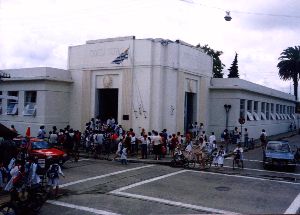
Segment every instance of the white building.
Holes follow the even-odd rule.
[[[268,135],[272,135],[287,132],[291,123],[295,124],[296,117],[295,114],[295,97],[292,95],[240,79],[236,78],[227,79],[215,78],[211,81],[210,92],[210,107],[212,107],[210,113],[209,128],[219,134],[226,128],[226,111],[224,105],[230,105],[230,109],[228,112],[228,130],[233,130],[237,126],[241,131],[241,127],[239,120],[241,117],[245,119],[245,124],[243,124],[243,128],[247,128],[249,133],[249,137],[258,138],[262,129],[266,130]]]
[[[153,129],[160,130],[167,128],[169,132],[184,131],[190,123],[203,122],[207,131],[216,131],[217,136],[225,127],[226,116],[223,104],[231,104],[231,109],[228,116],[228,128],[231,129],[239,125],[237,120],[240,116],[241,108],[244,101],[244,116],[249,115],[245,125],[249,128],[249,133],[255,137],[256,133],[264,128],[271,134],[285,132],[292,121],[295,108],[293,96],[239,79],[212,79],[212,59],[201,50],[181,41],[174,41],[159,39],[135,39],[135,37],[122,37],[117,38],[88,41],[83,45],[69,47],[68,70],[61,70],[50,68],[39,68],[4,71],[11,75],[11,79],[6,79],[0,84],[2,113],[0,122],[9,126],[13,123],[22,134],[28,125],[37,131],[39,125],[45,125],[48,131],[54,125],[61,129],[68,124],[75,129],[83,130],[85,123],[94,117],[99,116],[103,119],[113,117],[127,129],[132,128],[138,132],[142,127],[148,131]],[[127,49],[129,57],[120,64],[113,64],[112,61]],[[12,101],[17,101],[18,111],[10,110],[15,107]],[[34,113],[29,116],[26,115],[27,109]],[[273,120],[272,115],[282,118],[279,120]],[[246,103],[249,108],[246,112]]]
[[[11,77],[0,82],[0,122],[9,127],[13,124],[18,131],[22,134],[26,133],[26,128],[30,125],[32,136],[35,136],[40,125],[47,125],[48,131],[52,125],[56,125],[61,128],[66,126],[69,122],[69,109],[70,87],[73,83],[71,76],[69,71],[65,70],[51,68],[45,67],[47,68],[37,68],[17,69],[5,70]]]

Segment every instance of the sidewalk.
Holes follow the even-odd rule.
[[[153,155],[148,155],[148,158],[146,159],[141,159],[141,155],[140,154],[137,156],[128,156],[128,157],[127,161],[130,163],[138,163],[151,164],[170,165],[171,159],[172,161],[172,157],[171,155],[167,155],[163,158],[160,159],[162,160],[155,160],[155,156]],[[271,136],[268,137],[268,140],[280,140],[286,138],[288,138],[297,134],[297,131],[291,131],[293,132],[289,132]],[[224,157],[228,157],[232,155],[232,151],[236,148],[236,145],[232,144],[230,144],[229,147],[229,153]],[[115,155],[113,152],[108,158],[104,155],[99,157],[98,159],[108,160],[112,160]],[[85,158],[90,158],[93,156],[88,156],[88,154],[83,151],[80,151],[80,157]],[[256,148],[260,147],[260,141],[261,140],[257,139],[255,140],[254,141],[254,148]],[[218,143],[218,147],[220,144],[221,143]],[[118,161],[118,160],[119,159],[115,160]]]

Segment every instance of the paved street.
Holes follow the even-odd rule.
[[[130,163],[126,166],[122,166],[118,161],[83,159],[77,163],[68,162],[63,170],[66,176],[62,181],[61,191],[63,195],[57,199],[48,201],[42,209],[41,214],[45,215],[49,214],[175,214],[226,213],[269,214],[296,213],[300,205],[300,166],[298,165],[295,172],[288,172],[275,169],[269,170],[264,170],[261,163],[262,153],[260,147],[245,153],[245,169],[232,170],[231,166],[232,162],[231,158],[226,159],[224,169],[212,167],[208,171],[188,170],[180,168],[172,168],[166,165],[139,163]],[[299,146],[300,135],[289,138],[290,144]]]

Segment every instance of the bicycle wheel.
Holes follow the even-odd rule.
[[[195,160],[189,160],[188,163],[188,168],[192,168],[191,169],[195,168],[195,164],[196,164]]]
[[[208,158],[205,162],[205,168],[209,169],[210,168],[212,163],[212,159]]]
[[[10,203],[6,203],[0,206],[0,215],[15,215],[17,214],[14,206]]]
[[[175,167],[176,165],[176,161],[175,160],[171,160],[170,165],[171,167]]]
[[[43,198],[42,194],[38,193],[36,193],[33,200],[32,204],[32,208],[31,206],[33,212],[35,213],[39,212],[42,207],[44,202],[44,198]]]

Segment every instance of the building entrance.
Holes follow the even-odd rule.
[[[194,113],[196,109],[195,107],[196,103],[195,101],[196,95],[195,93],[186,92],[185,95],[185,100],[184,117],[184,128],[185,132],[187,132],[192,124],[194,123],[194,119],[196,114]]]
[[[99,115],[101,120],[108,120],[106,119],[113,117],[117,122],[118,118],[118,89],[98,89],[98,115]]]

